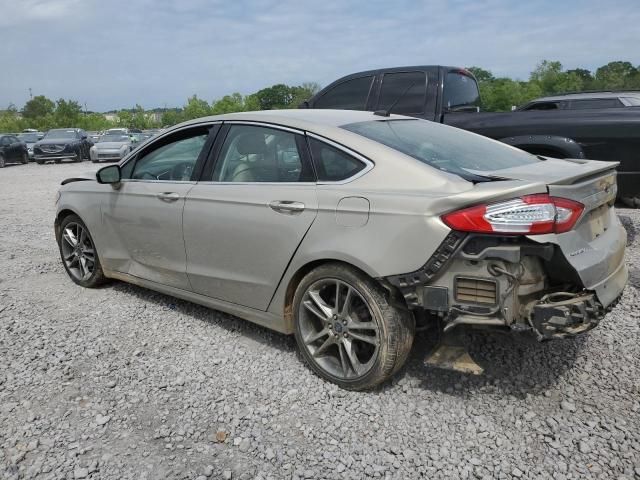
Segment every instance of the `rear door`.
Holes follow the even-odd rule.
[[[195,292],[229,302],[265,311],[291,258],[314,220],[318,210],[315,179],[302,133],[280,127],[233,123],[224,127],[214,149],[214,161],[197,184],[189,192],[184,211],[184,236],[187,255],[187,271],[189,280]]]

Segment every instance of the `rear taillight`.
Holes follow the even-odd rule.
[[[575,201],[563,198],[553,197],[546,194],[537,194],[520,197],[512,200],[491,204],[479,205],[443,215],[442,219],[446,225],[455,230],[468,232],[491,233],[524,234],[532,235],[537,234],[560,233],[566,232],[572,229],[583,211],[584,205]]]

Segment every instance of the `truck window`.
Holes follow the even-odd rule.
[[[522,109],[523,111],[540,110],[555,110],[559,109],[559,102],[536,102],[526,106]]]
[[[373,76],[365,76],[345,81],[333,87],[316,100],[313,107],[323,109],[338,109],[365,110],[368,96],[373,79]]]
[[[592,109],[617,108],[624,106],[621,101],[617,98],[602,98],[600,99],[586,99],[574,100],[570,101],[567,109],[573,110]]]
[[[458,110],[464,107],[476,107],[480,105],[480,97],[478,87],[474,79],[463,72],[452,71],[447,73],[444,84],[443,101],[443,109],[452,110]]]
[[[391,112],[398,114],[420,114],[424,113],[426,96],[426,83],[427,81],[425,72],[403,72],[399,73],[385,73],[382,82],[377,109],[387,110],[397,101]]]

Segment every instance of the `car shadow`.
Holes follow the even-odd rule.
[[[410,357],[398,381],[402,383],[402,379],[430,391],[443,392],[463,397],[489,391],[512,395],[516,397],[524,397],[528,394],[540,394],[547,390],[558,382],[564,374],[572,369],[587,339],[589,332],[577,337],[541,343],[525,334],[511,334],[492,332],[465,332],[463,342],[474,361],[484,369],[484,374],[474,375],[425,365],[424,361],[437,344],[433,337],[421,332],[416,336]]]
[[[107,286],[115,290],[133,296],[145,302],[151,302],[168,310],[174,311],[197,320],[221,327],[232,333],[236,332],[244,338],[270,347],[274,347],[284,352],[297,352],[294,336],[282,334],[262,326],[229,314],[188,301],[180,299],[138,286],[119,281],[115,281]]]
[[[484,368],[484,373],[477,376],[425,365],[424,360],[437,344],[437,335],[432,331],[417,332],[407,363],[393,379],[378,390],[396,389],[398,384],[409,383],[429,391],[445,393],[464,397],[488,391],[512,395],[518,397],[541,393],[558,382],[565,373],[571,370],[583,347],[589,333],[574,338],[540,343],[523,334],[510,334],[491,332],[465,332],[461,338],[473,359]],[[109,286],[119,292],[134,296],[144,302],[149,302],[199,321],[208,323],[238,334],[243,342],[252,341],[281,351],[295,354],[301,360],[294,337],[276,332],[238,317],[128,283],[115,282]]]

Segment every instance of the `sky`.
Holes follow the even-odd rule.
[[[138,103],[145,108],[182,106],[193,93],[210,102],[232,92],[247,94],[277,83],[292,85],[315,81],[323,86],[344,75],[373,68],[412,65],[443,64],[467,67],[480,66],[499,76],[527,79],[531,70],[543,59],[560,60],[565,68],[595,68],[614,60],[625,60],[640,65],[640,0],[435,0],[431,1],[401,0],[0,0],[0,110],[12,103],[20,109],[29,98],[29,87],[35,95],[74,99],[94,111],[129,108]]]

